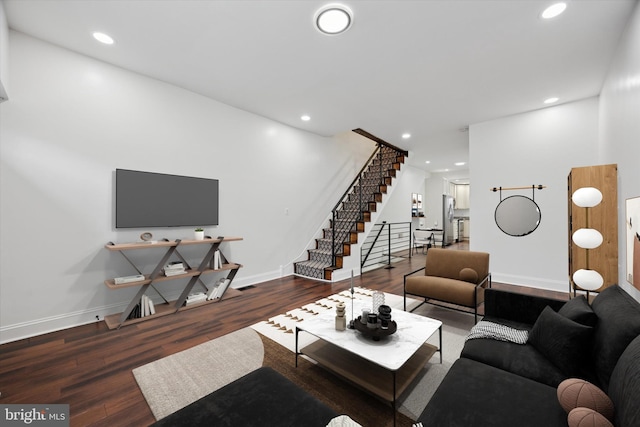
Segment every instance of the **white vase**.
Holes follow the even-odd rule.
[[[195,240],[204,240],[204,231],[196,231],[194,232],[195,238]]]

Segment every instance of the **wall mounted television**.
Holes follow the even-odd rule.
[[[116,169],[116,189],[115,193],[116,205],[115,223],[117,228],[138,228],[219,225],[219,180],[121,169]]]

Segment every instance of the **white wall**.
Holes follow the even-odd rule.
[[[0,97],[4,97],[8,91],[8,45],[9,47],[8,35],[9,31],[3,2],[0,0]]]
[[[619,284],[640,299],[640,293],[626,282],[626,240],[625,199],[640,197],[640,6],[636,5],[635,10],[622,37],[602,90],[600,98],[600,137],[601,155],[604,163],[618,163],[618,177],[619,257]]]
[[[173,86],[85,57],[13,31],[9,33],[11,88],[11,100],[0,105],[0,218],[1,234],[0,253],[0,342],[87,322],[122,309],[136,289],[111,291],[102,283],[106,278],[136,273],[119,254],[106,251],[105,243],[137,241],[141,231],[152,231],[157,238],[192,238],[192,228],[115,231],[113,215],[113,175],[116,167],[220,179],[220,226],[206,228],[206,235],[244,236],[243,242],[224,244],[223,249],[230,259],[243,265],[234,283],[244,286],[280,276],[305,249],[342,193],[375,148],[372,141],[351,132],[327,139],[256,116]],[[175,288],[166,283],[166,292],[175,292]]]
[[[394,179],[392,184],[393,188],[393,192],[385,203],[384,208],[378,221],[385,221],[389,223],[397,223],[402,222],[409,223],[412,221],[411,212],[411,194],[414,193],[424,194],[425,171],[405,163],[401,166],[402,172],[402,179]]]
[[[600,164],[598,157],[598,98],[591,98],[581,101],[557,106],[477,124],[470,126],[470,157],[473,161],[470,170],[470,180],[473,185],[470,200],[472,224],[470,238],[470,249],[490,252],[493,280],[505,283],[519,284],[561,291],[568,291],[567,208],[567,177],[572,167]],[[536,190],[535,199],[541,210],[541,223],[536,231],[525,237],[511,237],[500,231],[494,222],[494,211],[500,201],[499,194],[488,191],[494,187],[517,187],[539,184],[547,186],[545,190]],[[503,193],[503,197],[518,194],[531,196],[531,191],[527,190],[520,193]]]

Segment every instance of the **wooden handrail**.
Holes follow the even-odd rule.
[[[351,130],[354,132],[374,141],[379,144],[386,146],[402,154],[408,158],[408,151],[401,149],[366,131],[360,128]]]

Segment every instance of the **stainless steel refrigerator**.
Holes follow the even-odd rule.
[[[447,246],[453,243],[454,237],[454,197],[447,195],[443,195],[443,211],[442,218],[443,240],[443,246]]]

